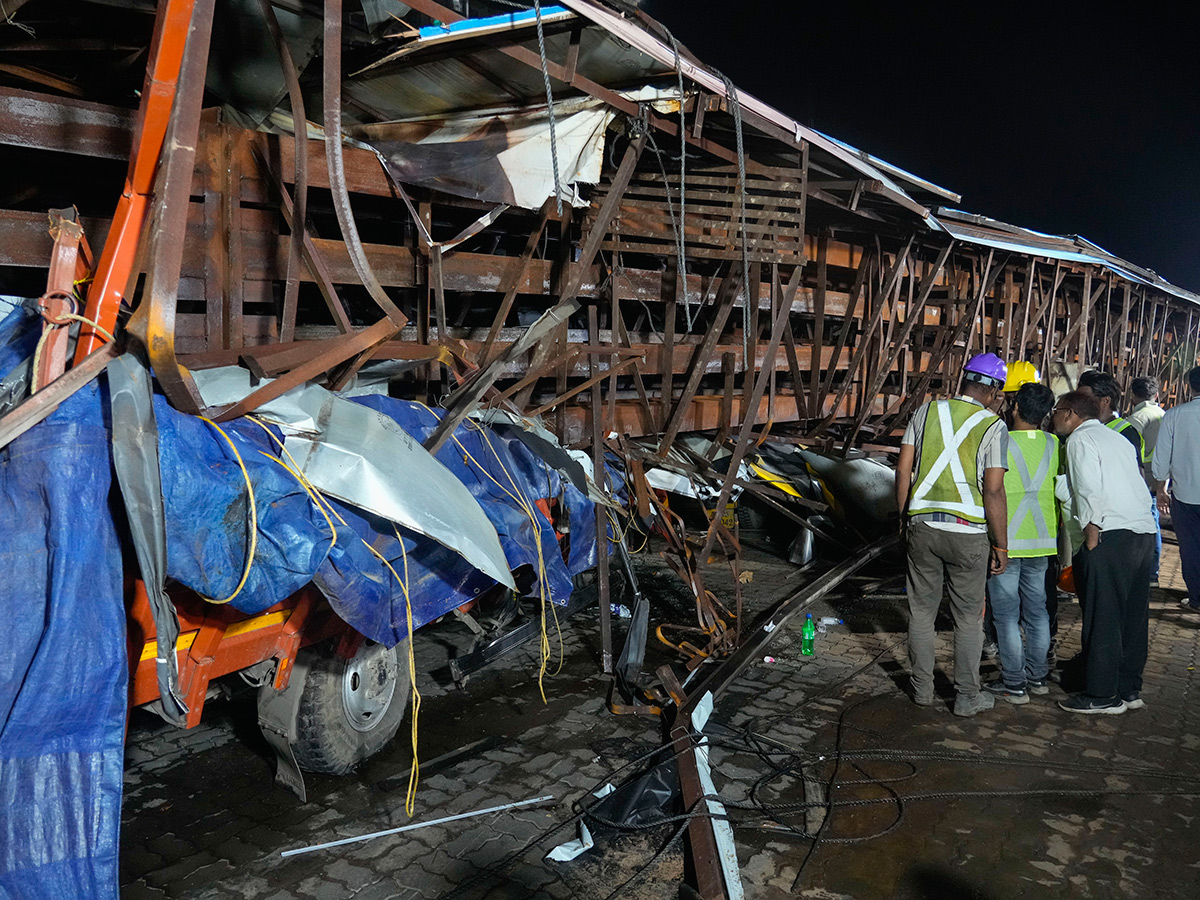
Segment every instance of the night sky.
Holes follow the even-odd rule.
[[[1099,4],[898,4],[886,7],[774,0],[648,0],[644,7],[705,63],[724,72],[739,86],[796,119],[962,195],[961,209],[1053,234],[1077,234],[1190,290],[1200,292],[1200,63],[1191,28],[1152,3],[1100,10]]]

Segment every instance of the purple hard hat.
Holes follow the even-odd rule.
[[[965,379],[979,382],[988,386],[1002,386],[1007,379],[1007,367],[1004,361],[994,353],[987,352],[972,356],[964,366]]]

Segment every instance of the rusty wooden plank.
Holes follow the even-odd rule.
[[[133,132],[136,114],[133,110],[75,99],[32,92],[5,86],[0,88],[0,144],[104,159],[128,160],[133,146]]]
[[[920,320],[934,285],[940,275],[955,245],[952,240],[940,253],[931,270],[923,280],[914,303],[906,309],[904,324],[894,341],[890,345],[892,349],[885,363],[879,368],[865,393],[866,397],[871,398],[877,394],[903,349],[907,346],[908,338],[916,324]],[[846,441],[847,447],[852,445],[859,431],[869,416],[871,411],[869,403],[863,403],[857,414],[849,436]]]
[[[297,214],[304,212],[295,203],[286,185],[270,165],[262,142],[254,140],[251,144],[252,155],[264,177],[271,181],[280,198],[280,211],[292,233],[299,233],[302,258],[313,280],[318,286],[325,304],[340,332],[344,334],[351,330],[351,324],[336,292],[331,275],[320,250],[309,232],[304,216]],[[290,321],[288,306],[285,299],[284,322]],[[251,252],[251,258],[261,258],[261,254]],[[288,247],[289,257],[292,242],[289,238]],[[285,339],[281,326],[281,339]],[[303,276],[297,272],[298,279]]]
[[[768,379],[766,371],[760,370],[756,379],[753,391],[749,398],[749,408],[743,413],[738,439],[731,457],[715,506],[716,511],[710,523],[703,548],[696,558],[701,562],[707,559],[715,544],[721,519],[721,512],[727,505],[743,458],[749,444],[756,417],[757,407],[763,396]],[[785,291],[785,297],[773,324],[767,352],[771,355],[778,347],[784,330],[789,324],[790,301],[799,285],[802,271],[798,266],[793,272]]]
[[[375,274],[364,251],[350,203],[345,173],[341,131],[342,49],[342,0],[324,0],[323,82],[324,122],[332,125],[325,130],[326,154],[330,188],[337,220],[352,262],[361,282],[375,303],[398,329],[408,320],[387,295]]]
[[[295,128],[293,137],[294,163],[293,169],[296,194],[294,218],[300,222],[300,228],[292,226],[287,259],[287,271],[280,323],[280,340],[290,341],[294,335],[302,259],[304,254],[304,240],[307,215],[308,181],[307,128]],[[280,27],[270,0],[259,0],[259,8],[275,46],[285,80],[293,122],[308,122],[298,75],[292,54]]]
[[[684,414],[698,388],[707,360],[711,357],[726,323],[743,276],[740,261],[735,260],[730,266],[729,272],[722,281],[713,305],[714,315],[701,342],[696,348],[691,367],[680,398],[674,406],[669,420],[664,428],[658,451],[660,456],[665,456],[679,432]]]
[[[186,238],[188,209],[199,134],[201,111],[214,5],[213,0],[197,0],[191,19],[191,29],[181,63],[175,102],[165,136],[154,192],[152,211],[149,217],[152,234],[149,253],[149,271],[142,300],[127,324],[127,332],[143,344],[160,387],[175,408],[188,413],[197,414],[204,405],[190,375],[178,363],[175,347],[175,321],[178,291]],[[81,341],[76,355],[84,349]]]
[[[529,340],[517,341],[476,374],[470,383],[459,388],[447,401],[447,413],[425,443],[426,449],[434,453],[494,382],[509,359],[514,358],[534,345],[540,337],[534,330],[539,323],[549,326],[556,321],[564,322],[579,306],[576,296],[599,251],[600,243],[618,207],[621,192],[631,177],[646,144],[647,136],[643,134],[627,147],[614,180],[614,185],[621,185],[620,189],[614,189],[601,205],[601,211],[584,241],[579,260],[569,271],[565,287],[558,302],[525,333]]]
[[[604,675],[612,675],[613,663],[609,571],[608,510],[603,504],[596,503],[594,511],[595,517],[597,559],[597,587],[599,603],[599,620],[601,640],[601,668]],[[595,385],[591,395],[591,439],[595,482],[601,490],[605,490],[607,481],[604,460],[604,447],[601,414],[602,405],[600,384],[605,374],[598,371],[598,359],[593,355],[590,360],[592,376],[588,381]],[[588,307],[589,340],[593,344],[599,343],[598,310],[596,304]]]
[[[855,328],[854,319],[856,315],[859,299],[862,294],[869,271],[877,257],[864,255],[858,268],[839,334],[834,346],[830,363],[823,382],[818,400],[822,408],[831,389],[841,355],[846,345],[851,331]]]
[[[531,231],[519,257],[510,263],[504,275],[503,291],[504,295],[496,312],[483,349],[479,358],[480,365],[484,365],[492,358],[494,344],[510,312],[515,299],[526,279],[532,258],[542,234],[547,225],[553,203],[553,199],[547,199],[540,211],[536,225]]]
[[[396,332],[396,326],[391,320],[384,318],[372,326],[343,335],[326,342],[316,356],[256,390],[242,400],[226,409],[214,418],[219,422],[223,422],[252,412],[263,404],[316,377],[345,361],[386,340]]]
[[[686,304],[686,272],[680,270],[678,255],[667,256],[665,273],[662,283],[664,319],[660,369],[662,376],[660,387],[660,395],[662,419],[661,427],[665,429],[672,407],[673,397],[673,364],[676,334],[677,303],[682,293]]]
[[[834,419],[840,406],[853,384],[855,374],[870,345],[870,336],[880,324],[884,307],[882,300],[890,296],[899,284],[899,278],[911,251],[916,235],[910,235],[902,249],[898,252],[885,278],[880,294],[881,300],[872,313],[869,325],[864,328],[864,336],[855,348],[841,385],[833,400],[833,408],[817,428],[821,429],[828,426]]]

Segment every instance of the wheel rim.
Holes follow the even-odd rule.
[[[397,681],[397,662],[394,652],[375,642],[366,641],[360,650],[346,665],[343,680],[343,700],[346,717],[351,727],[360,732],[369,732],[381,723],[393,700]]]

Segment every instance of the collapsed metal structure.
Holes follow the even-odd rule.
[[[8,29],[2,53],[39,63],[0,68],[0,155],[16,178],[0,213],[0,265],[8,293],[46,296],[48,341],[37,383],[45,386],[66,368],[66,313],[76,287],[86,283],[86,317],[111,330],[119,320],[143,343],[163,390],[181,411],[204,409],[191,370],[240,363],[264,383],[232,407],[207,411],[220,421],[240,415],[310,379],[343,389],[365,367],[387,361],[390,393],[444,404],[449,414],[426,445],[434,451],[462,418],[483,405],[545,419],[564,445],[616,451],[629,464],[634,503],[645,513],[655,500],[637,475],[671,455],[681,434],[703,430],[734,457],[720,472],[707,471],[715,455],[682,451],[682,465],[722,484],[715,508],[723,509],[750,443],[763,437],[844,447],[886,441],[925,397],[956,391],[962,360],[984,348],[1070,378],[1085,367],[1159,376],[1170,401],[1196,357],[1197,297],[1079,238],[1045,235],[945,207],[959,196],[811,129],[749,96],[678,44],[666,28],[622,0],[573,0],[519,14],[508,3],[444,4],[429,0],[361,5],[185,0],[117,3],[119,15],[80,1],[81,16],[48,18],[37,0],[22,9],[28,30]],[[716,515],[702,542],[678,541],[680,568],[705,606],[697,565],[720,542],[736,557],[737,542]],[[85,323],[72,370],[43,394],[41,406],[100,369],[108,345]],[[84,33],[108,23],[127,55],[90,46]],[[149,61],[139,110],[128,105],[143,58]],[[45,209],[69,202],[82,212],[57,212],[47,232]],[[699,618],[710,631],[718,617],[711,608]],[[112,218],[103,204],[124,195]],[[571,145],[576,119],[586,134]]]
[[[86,317],[111,330],[135,306],[126,330],[144,343],[158,380],[177,408],[197,414],[204,406],[189,371],[239,363],[267,382],[215,418],[232,419],[310,379],[345,388],[365,365],[389,361],[390,393],[444,404],[449,414],[427,445],[434,450],[466,415],[482,405],[545,418],[563,444],[617,452],[631,465],[634,500],[644,513],[653,501],[636,474],[669,456],[681,434],[703,430],[733,451],[715,508],[723,510],[752,437],[844,446],[885,441],[925,397],[955,391],[964,357],[985,348],[1069,377],[1086,367],[1159,376],[1171,400],[1196,356],[1197,297],[1079,238],[1049,236],[945,207],[959,196],[811,129],[745,94],[630,3],[577,0],[516,15],[508,3],[475,3],[476,18],[433,0],[342,7],[240,0],[169,0],[152,9],[132,0],[113,18],[133,57],[90,51],[94,71],[53,51],[87,44],[81,30],[106,21],[90,3],[83,18],[39,19],[37,0],[24,8],[30,30],[8,29],[4,52],[45,64],[0,69],[0,153],[18,178],[0,215],[0,262],[9,293],[47,293],[50,337],[38,379],[43,386],[66,367],[66,310],[74,287],[88,279]],[[737,544],[717,516],[696,551],[680,539],[681,571],[705,597],[694,560]],[[150,60],[140,109],[105,102],[136,74],[143,56]],[[66,385],[89,376],[87,354],[107,345],[85,324]],[[574,155],[559,148],[580,115],[588,132]],[[73,201],[83,215],[58,214],[48,233],[44,209]],[[683,464],[702,475],[713,459],[684,453]],[[111,219],[103,205],[124,193]],[[116,172],[129,160],[124,192]],[[93,263],[87,245],[105,249]]]
[[[424,446],[434,452],[466,416],[488,406],[545,422],[564,446],[591,450],[595,473],[612,452],[626,465],[632,513],[657,513],[681,574],[695,590],[703,654],[734,653],[733,676],[754,646],[703,583],[699,566],[719,545],[737,569],[739,539],[717,513],[700,536],[686,534],[641,475],[662,464],[717,486],[711,507],[722,511],[735,489],[749,488],[776,507],[819,505],[740,478],[740,464],[764,438],[828,449],[884,445],[925,397],[957,391],[963,359],[984,349],[1027,361],[1068,384],[1084,368],[1158,376],[1167,401],[1178,399],[1197,352],[1200,298],[1080,238],[1046,235],[954,209],[959,196],[805,126],[744,93],[677,43],[667,29],[624,0],[574,0],[514,13],[510,2],[364,1],[344,11],[341,0],[110,0],[61,4],[9,2],[0,43],[0,153],[9,186],[0,198],[0,293],[43,297],[45,342],[34,365],[31,397],[14,406],[0,389],[0,445],[37,422],[117,355],[106,331],[141,345],[164,392],[178,410],[228,421],[314,379],[337,392],[369,373],[394,396],[441,404],[447,412]],[[230,364],[250,370],[256,387],[234,404],[208,409],[191,373]],[[604,670],[613,671],[607,595],[609,511],[596,506]],[[661,678],[681,711],[692,708],[668,670]],[[721,895],[720,877],[711,867],[701,874],[705,896]],[[696,822],[692,827],[709,863],[718,853]],[[684,783],[689,804],[703,795],[694,778]],[[67,337],[83,316],[72,365]],[[690,740],[682,717],[673,739]]]

